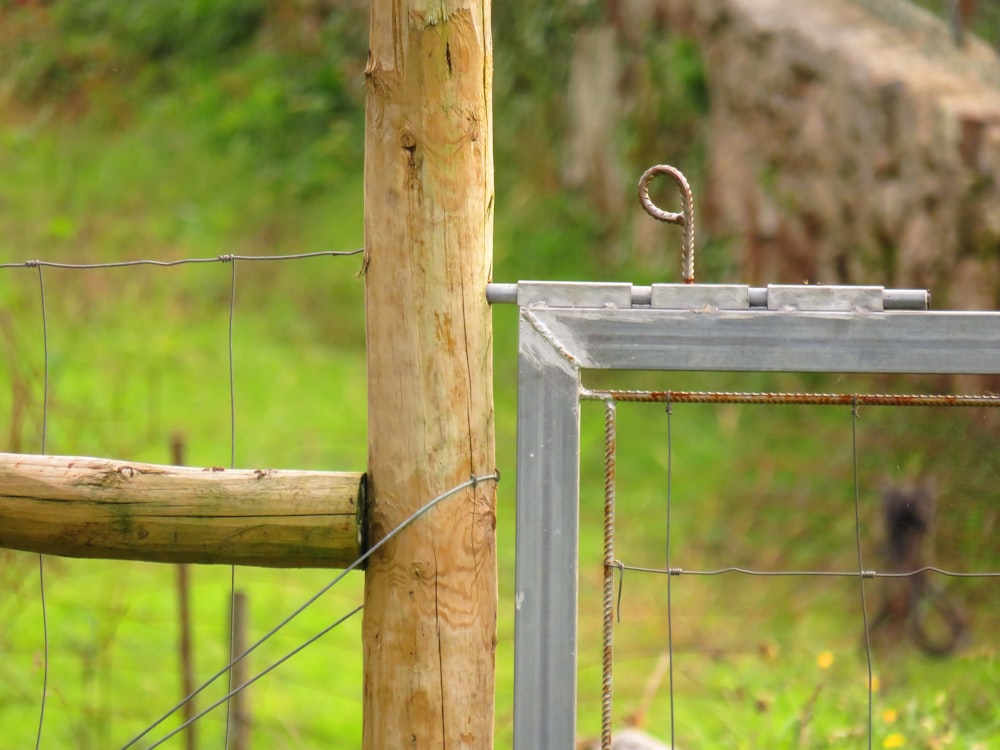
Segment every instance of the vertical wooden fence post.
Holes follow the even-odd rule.
[[[492,125],[492,53],[490,0],[373,0],[367,81],[365,183],[366,296],[369,382],[369,509],[366,527],[369,546],[427,501],[462,482],[494,470],[491,319],[485,295],[492,264],[493,188]],[[496,605],[495,485],[487,481],[446,501],[371,558],[366,574],[364,627],[364,748],[492,748],[493,737],[494,669]]]

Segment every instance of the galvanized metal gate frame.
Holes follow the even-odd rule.
[[[488,296],[492,302],[514,302],[520,306],[516,548],[514,743],[515,750],[574,750],[576,725],[580,424],[581,374],[588,369],[681,371],[1000,374],[1000,312],[926,312],[928,295],[921,290],[885,290],[880,287],[773,286],[761,289],[734,285],[653,285],[522,282],[489,285]]]

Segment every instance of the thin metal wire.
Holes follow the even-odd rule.
[[[619,575],[618,592],[616,602],[616,620],[619,624],[621,621],[621,607],[625,567],[618,559],[613,562],[615,568],[619,571]]]
[[[278,261],[330,256],[354,256],[364,252],[364,248],[342,251],[321,251],[282,255],[248,255],[224,254],[209,258],[190,258],[167,261],[148,259],[79,264],[37,260],[31,260],[9,263],[0,263],[0,269],[44,267],[77,270],[89,270],[144,266],[170,267],[194,264],[241,261]]]
[[[214,674],[193,692],[186,696],[145,729],[122,746],[121,750],[128,749],[171,716],[187,702],[199,694],[223,675],[230,671],[234,665],[244,659],[340,582],[351,572],[359,567],[384,545],[444,500],[468,488],[476,488],[480,483],[488,481],[499,482],[501,474],[496,468],[493,473],[480,476],[475,476],[437,496],[421,507],[388,533],[337,575],[332,581],[324,586],[227,665]]]
[[[671,567],[671,550],[672,536],[671,532],[672,514],[673,462],[672,437],[672,401],[668,395],[665,409],[667,420],[667,486],[666,531],[666,566],[669,571]],[[674,683],[674,655],[672,625],[672,576],[667,576],[667,623],[668,657],[669,661],[668,674],[670,717],[670,744],[671,750],[675,749],[675,706]]]
[[[854,506],[859,588],[864,630],[866,665],[867,669],[867,704],[868,718],[867,730],[868,750],[872,749],[873,721],[873,686],[872,655],[864,580],[865,578],[862,551],[860,505],[860,487],[858,463],[857,424],[859,417],[859,407],[856,401],[851,406],[852,424],[852,459],[854,494]]]
[[[848,394],[814,393],[678,391],[612,390],[595,390],[583,389],[581,393],[581,399],[606,401],[648,403],[665,403],[669,401],[677,403],[734,404],[802,405],[915,406],[928,407],[1000,407],[1000,394],[963,395],[951,394],[922,395],[916,394]]]
[[[228,356],[229,378],[230,416],[230,468],[235,470],[236,430],[235,397],[234,338],[234,322],[236,291],[236,260],[231,263],[231,276],[228,327]],[[235,656],[236,640],[236,565],[230,565],[230,593],[229,624],[230,648],[229,657],[231,664]],[[224,749],[229,750],[233,703],[226,701]],[[233,688],[233,670],[229,670],[227,692],[231,693]]]
[[[230,436],[231,440],[230,463],[232,469],[236,468],[235,456],[236,452],[236,424],[235,391],[234,342],[234,322],[236,299],[236,265],[235,258],[231,265],[231,281],[228,324],[228,355],[229,377],[230,415]]]
[[[149,750],[158,747],[216,708],[224,702],[231,706],[230,699],[235,696],[319,639],[349,619],[362,610],[364,605],[359,605],[352,610],[295,648],[235,689],[231,688],[226,694],[167,734],[159,740],[148,746]],[[225,742],[228,742],[228,734]]]
[[[47,317],[47,307],[43,271],[40,265],[37,269],[39,286],[43,340],[43,394],[41,440],[41,451],[43,455],[47,452],[47,442],[49,374],[48,332]]]
[[[610,401],[605,403],[605,465],[604,488],[604,573],[603,606],[602,701],[602,733],[601,744],[602,750],[611,750],[612,736],[611,724],[612,718],[614,596],[614,581],[615,559],[614,553],[615,507],[616,429],[616,405]]]
[[[43,555],[39,552],[38,557],[39,584],[43,635],[43,682],[35,748],[39,750],[42,736],[47,698],[47,690],[49,671],[49,648],[47,614]],[[41,453],[45,454],[47,450],[49,367],[47,311],[43,271],[40,265],[37,269],[39,285],[43,340],[43,399],[41,434]]]
[[[615,567],[623,570],[664,575],[715,576],[733,573],[751,576],[766,577],[792,577],[796,576],[809,577],[876,578],[906,578],[918,576],[923,573],[930,572],[957,578],[985,578],[1000,577],[1000,571],[965,572],[953,571],[933,566],[924,566],[908,572],[882,572],[873,570],[855,571],[807,570],[789,570],[767,571],[749,569],[738,567],[730,567],[708,570],[697,570],[678,568],[665,569],[628,565],[616,560]]]
[[[944,569],[934,566],[923,566],[912,571],[902,572],[891,572],[877,573],[871,577],[892,578],[903,578],[914,577],[926,572],[931,572],[951,577],[962,578],[979,578],[1000,577],[1000,571],[968,572],[961,572]]]

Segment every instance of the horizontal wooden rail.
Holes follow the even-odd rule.
[[[275,567],[346,567],[360,555],[359,519],[363,502],[362,473],[176,467],[92,458],[0,453],[0,547],[71,557],[123,559],[177,563],[213,563]]]

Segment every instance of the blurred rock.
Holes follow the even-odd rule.
[[[958,48],[945,21],[900,0],[672,0],[670,10],[699,41],[708,76],[711,105],[705,223],[712,233],[729,235],[736,241],[747,283],[777,282],[868,283],[931,289],[936,308],[1000,308],[1000,283],[995,272],[1000,249],[1000,61],[991,47],[970,38]]]

